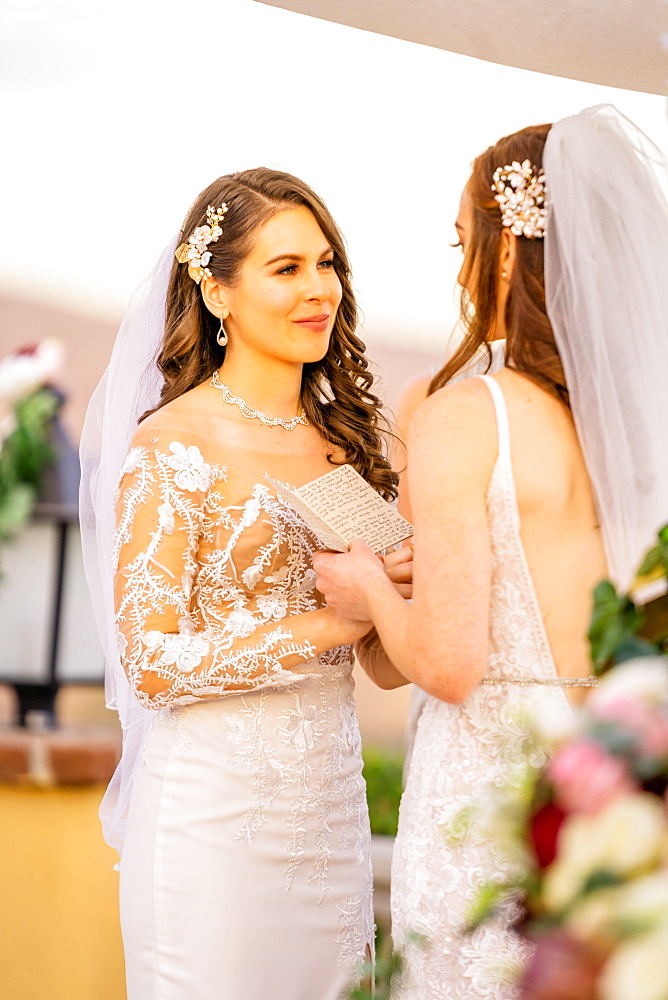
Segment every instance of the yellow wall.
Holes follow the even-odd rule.
[[[126,1000],[117,902],[118,874],[113,868],[118,856],[102,840],[97,811],[103,791],[101,787],[53,789],[46,790],[0,785],[0,1000]]]
[[[118,856],[103,842],[97,811],[104,789],[100,787],[41,789],[0,784],[0,1000],[126,1000],[117,900],[118,874],[112,869]],[[407,687],[391,693],[377,690],[359,669],[356,673],[358,711],[364,742],[370,745],[400,747],[403,741],[403,726],[410,693]],[[64,689],[59,702],[59,717],[63,723],[114,721],[111,713],[104,709],[101,689]],[[9,723],[13,709],[6,689],[0,689],[0,722]]]

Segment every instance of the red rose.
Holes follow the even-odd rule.
[[[533,817],[530,827],[530,841],[534,849],[539,866],[544,869],[553,862],[557,852],[557,840],[560,828],[566,815],[565,811],[552,802],[539,809]]]

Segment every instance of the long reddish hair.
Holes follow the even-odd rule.
[[[473,220],[466,260],[466,281],[473,292],[461,291],[461,317],[465,333],[459,348],[431,381],[430,392],[442,387],[473,358],[484,344],[491,359],[487,338],[496,320],[498,282],[498,263],[501,243],[502,215],[492,189],[493,174],[498,167],[527,159],[537,168],[541,168],[545,144],[551,125],[545,124],[526,128],[501,139],[474,160],[467,188],[471,203]],[[524,374],[568,405],[568,394],[563,369],[546,309],[544,271],[544,240],[518,236],[516,258],[505,308],[507,338],[505,360],[506,366]],[[549,197],[549,176],[546,182]]]

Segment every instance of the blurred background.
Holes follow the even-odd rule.
[[[63,467],[35,520],[3,551],[0,590],[0,857],[0,999],[5,1000],[121,1000],[125,996],[116,907],[115,855],[102,842],[95,811],[118,748],[116,718],[103,707],[102,670],[78,549],[75,468],[72,463],[89,397],[106,366],[123,309],[132,291],[173,236],[197,193],[219,174],[262,164],[298,174],[325,199],[347,238],[364,321],[363,334],[390,411],[408,379],[439,364],[448,350],[458,310],[455,282],[459,261],[453,224],[472,157],[501,136],[533,123],[555,120],[596,103],[611,102],[668,150],[666,98],[528,72],[324,21],[246,0],[80,2],[76,0],[0,0],[0,92],[3,112],[0,209],[5,237],[0,243],[0,357],[55,336],[66,352],[55,382],[66,398],[61,414]],[[380,781],[396,781],[409,691],[377,692],[361,676],[357,695],[364,741]],[[19,728],[19,685],[45,685],[55,698],[56,735],[50,733],[49,707],[23,692],[28,728]],[[389,772],[378,761],[378,751],[387,752]]]

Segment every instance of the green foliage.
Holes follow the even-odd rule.
[[[0,452],[0,544],[9,541],[29,519],[39,487],[44,469],[54,456],[49,434],[49,426],[60,404],[60,399],[52,390],[42,387],[17,401],[14,410],[16,426],[3,443]]]
[[[581,892],[582,896],[599,891],[600,889],[611,888],[620,885],[624,883],[624,879],[616,873],[607,870],[601,869],[590,874],[583,885]]]
[[[648,576],[654,572],[658,567],[663,566],[664,575],[668,575],[668,523],[658,533],[658,544],[648,551],[638,571],[638,577]]]
[[[467,924],[470,931],[474,930],[479,926],[489,920],[496,912],[499,906],[507,897],[510,891],[517,888],[516,883],[487,882],[480,889],[468,914]]]
[[[612,663],[617,662],[620,649],[632,649],[637,639],[636,633],[643,620],[643,616],[628,595],[619,595],[610,581],[604,579],[594,590],[594,608],[588,634],[595,673],[602,674]]]
[[[640,607],[635,603],[631,594],[619,594],[610,580],[603,580],[594,590],[594,607],[588,635],[594,671],[599,676],[616,664],[637,657],[658,655],[666,651],[668,644],[668,621],[665,596]],[[668,575],[668,524],[658,534],[658,544],[647,553],[638,572],[639,578],[655,578]]]
[[[389,1000],[393,983],[395,985],[401,970],[401,957],[392,950],[391,936],[378,931],[376,941],[376,958],[375,967],[369,962],[365,963],[364,974],[365,978],[361,986],[351,991],[349,995],[349,1000]]]
[[[403,755],[399,752],[376,748],[365,748],[363,752],[364,766],[363,773],[366,780],[371,829],[372,834],[395,836],[397,831],[399,805],[402,789]]]

